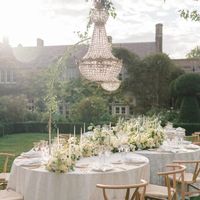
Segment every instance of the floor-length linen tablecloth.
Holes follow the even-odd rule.
[[[48,172],[43,168],[32,169],[28,167],[23,167],[18,164],[19,160],[20,159],[16,159],[13,164],[10,177],[8,184],[8,188],[10,188],[20,193],[24,196],[24,200],[99,200],[103,199],[102,192],[100,189],[96,188],[96,183],[111,184],[132,184],[140,182],[141,179],[144,179],[148,181],[150,176],[149,171],[149,163],[148,159],[140,155],[130,153],[129,157],[137,158],[142,158],[145,162],[138,164],[125,164],[113,165],[114,169],[110,171],[106,172],[96,172],[91,170],[91,168],[86,169],[76,168],[76,170],[72,172],[63,174],[57,174],[52,172]],[[90,158],[83,159],[79,162],[94,164],[98,159],[97,157],[92,157]],[[121,198],[123,194],[122,192],[118,193],[111,191],[109,194],[112,199]],[[108,159],[112,162],[120,159],[122,155],[118,154],[114,154]]]
[[[163,180],[162,181],[163,177],[157,175],[157,172],[160,172],[164,170],[165,170],[166,163],[167,164],[171,163],[176,160],[199,160],[200,158],[200,149],[195,149],[197,150],[191,150],[187,152],[183,152],[181,153],[177,152],[177,153],[168,152],[164,152],[148,150],[144,150],[136,151],[136,153],[144,156],[148,158],[150,163],[150,183],[157,184],[162,184]],[[190,166],[185,166],[187,167],[187,171],[193,172],[194,168]]]

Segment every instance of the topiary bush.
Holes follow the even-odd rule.
[[[182,101],[181,105],[179,118],[179,122],[186,123],[200,123],[200,110],[198,101],[196,97],[194,96],[185,96]]]
[[[181,101],[180,112],[178,120],[179,123],[200,123],[200,107],[198,99],[198,97],[200,93],[200,74],[190,73],[189,74],[185,74],[176,79],[176,80],[173,84],[173,92]]]

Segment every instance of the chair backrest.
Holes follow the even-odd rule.
[[[194,167],[193,175],[192,179],[193,183],[194,181],[195,183],[198,176],[200,173],[200,160],[177,160],[175,161],[172,162],[174,163],[180,164],[193,165]]]
[[[123,199],[128,200],[144,200],[145,193],[147,184],[148,184],[147,181],[143,180],[140,181],[142,182],[138,184],[124,185],[109,185],[97,184],[96,187],[101,188],[103,191],[104,200],[109,200],[107,194],[106,195],[106,190],[110,189],[119,190],[126,190],[125,198]],[[132,191],[132,196],[131,194]],[[131,190],[132,189],[134,190]]]
[[[158,172],[158,175],[163,176],[164,180],[165,180],[165,184],[167,188],[168,192],[168,200],[172,200],[174,197],[173,195],[172,197],[172,189],[174,192],[175,198],[176,200],[177,198],[176,188],[177,184],[177,180],[178,178],[181,183],[181,193],[182,199],[186,199],[184,197],[184,174],[186,167],[184,165],[172,164],[168,164],[167,166],[166,164],[167,171],[163,172]]]
[[[71,136],[71,134],[63,133],[61,134],[59,134],[59,139],[63,139],[68,140]]]
[[[8,162],[10,157],[14,157],[16,155],[9,153],[1,153],[0,151],[0,157],[4,157],[5,158],[3,166],[3,173],[6,173],[8,169]]]
[[[194,142],[198,142],[199,140],[199,136],[197,135],[192,135],[188,136],[184,136],[184,140]]]

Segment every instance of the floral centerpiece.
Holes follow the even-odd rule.
[[[52,148],[52,152],[51,156],[46,165],[46,169],[49,171],[60,173],[64,173],[69,171],[73,171],[76,162],[81,156],[81,151],[80,146],[76,138],[71,137],[69,140],[64,142],[64,140],[62,140],[62,143],[56,144],[58,143],[54,143]]]
[[[82,142],[82,155],[85,157],[96,155],[98,155],[100,151],[111,150],[111,138],[113,135],[114,134],[112,129],[111,129],[106,126],[100,127],[101,126],[97,126],[95,127],[91,127],[93,134],[89,136],[85,137],[83,137]]]
[[[52,154],[46,166],[46,169],[53,172],[64,173],[73,170],[76,162],[81,156],[86,157],[95,156],[109,150],[109,151],[116,152],[121,151],[121,149],[125,147],[132,151],[136,149],[143,149],[156,148],[160,146],[163,142],[165,138],[164,130],[160,124],[161,124],[159,119],[155,117],[138,117],[127,121],[123,120],[119,120],[115,127],[106,126],[100,127],[101,126],[92,127],[92,134],[87,135],[83,135],[79,138],[75,137],[71,137],[66,141],[62,140],[59,143],[55,142],[52,148]]]
[[[124,122],[120,121],[116,126],[118,131],[122,130],[120,131],[126,132],[129,137],[129,144],[135,145],[136,149],[143,149],[156,148],[160,146],[163,142],[165,138],[164,130],[160,124],[161,124],[160,120],[158,118],[154,117],[138,117]]]

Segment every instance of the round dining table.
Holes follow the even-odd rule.
[[[74,171],[66,173],[56,173],[47,171],[44,165],[38,166],[32,164],[35,162],[30,162],[31,158],[19,157],[14,160],[11,171],[7,187],[23,195],[25,200],[96,200],[103,199],[103,194],[101,189],[96,188],[96,184],[132,184],[139,183],[141,179],[149,181],[150,175],[150,170],[149,161],[146,157],[132,153],[128,153],[125,155],[122,153],[115,153],[103,159],[98,157],[81,158],[76,164]],[[110,199],[118,199],[123,197],[124,195],[123,191],[116,191],[112,190],[108,192]],[[104,166],[103,168],[99,166]]]
[[[142,150],[136,151],[137,154],[142,155],[148,158],[150,163],[150,183],[155,184],[162,184],[163,182],[163,177],[159,175],[158,177],[157,172],[167,171],[166,170],[165,166],[170,163],[171,163],[176,160],[200,160],[200,146],[190,144],[180,147],[178,146],[166,149],[161,146],[162,147],[156,149]],[[193,172],[195,166],[191,165],[186,165],[186,171],[191,172]]]

